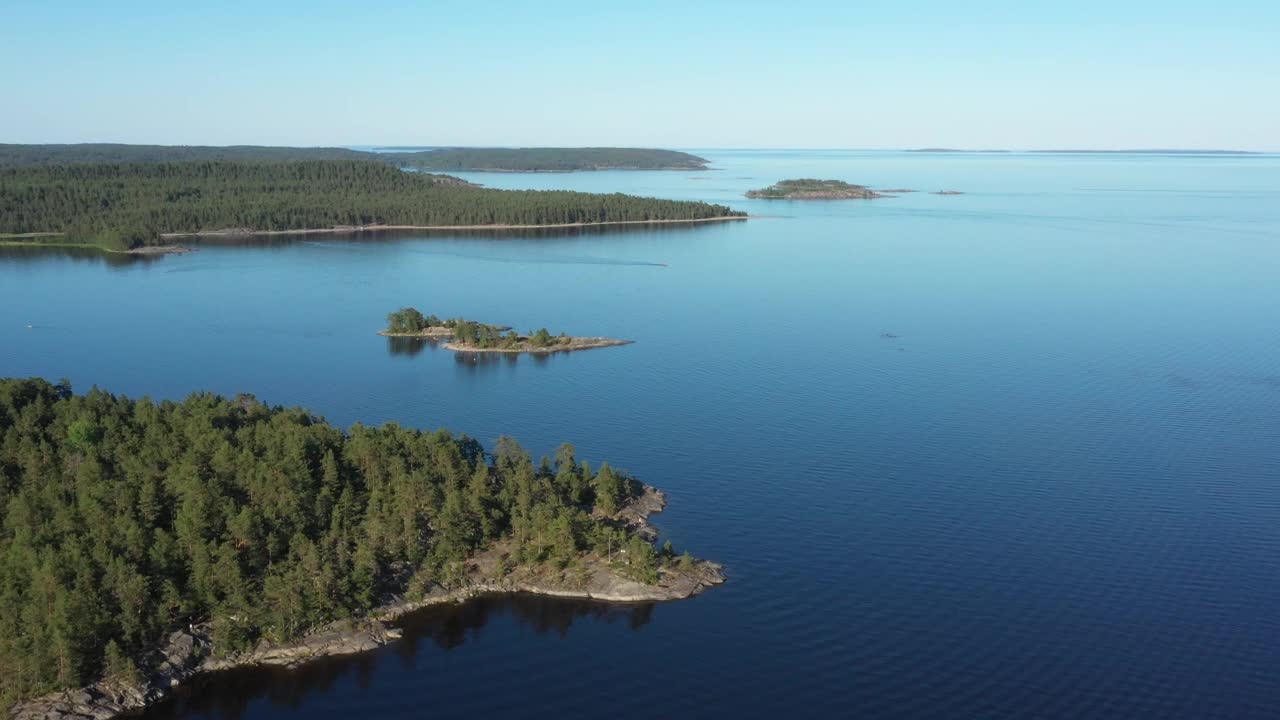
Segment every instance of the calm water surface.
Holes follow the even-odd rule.
[[[1265,718],[1280,710],[1280,157],[1035,156],[707,150],[717,171],[466,176],[494,187],[565,188],[711,200],[772,218],[690,228],[495,236],[486,233],[312,238],[250,246],[207,245],[194,254],[137,262],[24,251],[0,255],[0,376],[69,377],[77,387],[177,399],[196,389],[254,393],[270,403],[304,405],[338,424],[394,422],[426,429],[444,425],[488,442],[509,433],[539,455],[568,440],[589,460],[606,459],[669,491],[672,506],[656,520],[675,545],[727,563],[731,582],[690,602],[625,608],[534,598],[494,599],[413,618],[406,641],[361,658],[332,661],[296,672],[245,671],[212,678],[150,717],[219,718],[601,717],[826,715],[901,718]],[[547,358],[475,358],[374,336],[388,310],[408,304],[443,315],[637,340],[635,345]],[[875,186],[965,190],[965,196],[914,194],[871,202],[745,201],[744,190],[801,176],[834,177]]]

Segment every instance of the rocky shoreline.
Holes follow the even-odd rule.
[[[537,354],[547,354],[576,351],[632,344],[635,341],[596,337],[570,337],[566,343],[544,346],[537,346],[527,342],[522,342],[519,346],[511,348],[481,347],[474,345],[450,342],[443,344],[443,348],[457,352],[518,354],[522,353]]]
[[[183,254],[196,252],[196,248],[179,245],[162,245],[160,246],[144,246],[124,251],[118,251],[133,255],[150,255],[173,254]]]
[[[198,675],[249,666],[296,667],[317,659],[371,651],[401,638],[401,630],[388,624],[406,615],[429,606],[466,601],[482,595],[524,593],[622,603],[659,602],[689,598],[726,581],[721,565],[695,560],[691,568],[662,567],[656,584],[639,583],[618,573],[606,557],[584,556],[579,567],[571,571],[541,566],[521,567],[509,572],[504,571],[506,549],[501,543],[473,557],[468,563],[468,577],[462,586],[448,589],[435,584],[420,598],[391,598],[363,619],[334,622],[290,643],[272,643],[262,639],[252,650],[227,657],[216,656],[206,623],[172,631],[158,655],[154,670],[138,684],[104,680],[83,688],[61,691],[18,704],[9,710],[10,720],[107,720],[136,712],[167,699],[174,689]],[[658,489],[645,485],[642,494],[613,517],[651,543],[658,533],[648,522],[648,516],[665,508],[666,498]]]

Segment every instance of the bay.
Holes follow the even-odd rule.
[[[1280,327],[1280,156],[1153,156],[705,150],[715,171],[462,175],[492,187],[562,188],[720,202],[762,217],[724,224],[579,232],[322,235],[239,244],[202,244],[198,253],[137,261],[26,249],[0,250],[0,376],[69,377],[75,386],[176,400],[193,391],[251,392],[270,404],[302,405],[338,424],[392,422],[468,433],[487,444],[511,434],[538,456],[568,440],[593,464],[605,459],[668,491],[671,506],[654,521],[677,546],[727,564],[731,582],[690,601],[632,608],[541,598],[495,598],[413,619],[407,640],[376,653],[292,672],[252,670],[212,677],[148,718],[429,717],[620,717],[795,714],[882,717],[1271,718],[1280,704],[1280,615]],[[544,358],[477,358],[375,336],[387,312],[401,306],[519,327],[633,339],[633,345]],[[746,201],[741,193],[797,176],[923,191],[874,201]]]

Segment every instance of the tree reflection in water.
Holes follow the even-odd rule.
[[[403,638],[383,649],[358,655],[321,659],[295,669],[273,668],[242,668],[199,678],[175,692],[172,698],[140,715],[143,720],[172,720],[199,716],[221,720],[239,720],[253,702],[264,698],[272,705],[292,709],[299,709],[306,699],[332,691],[341,680],[352,676],[360,690],[368,689],[380,663],[399,662],[406,667],[415,668],[427,642],[446,652],[480,639],[489,621],[508,617],[539,634],[567,638],[571,627],[578,620],[625,624],[636,632],[649,623],[655,603],[615,604],[521,594],[481,597],[463,603],[429,607],[407,617],[397,624],[404,630]]]

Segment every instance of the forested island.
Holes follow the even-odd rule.
[[[822,180],[809,178],[782,180],[769,187],[757,190],[748,191],[744,196],[755,199],[874,199],[888,196],[861,185],[857,185],[837,180]]]
[[[447,148],[415,152],[382,153],[385,159],[401,166],[437,171],[559,172],[611,170],[705,170],[708,160],[686,153],[668,150],[633,148]]]
[[[523,591],[624,601],[679,599],[723,581],[719,567],[653,544],[656,534],[646,519],[664,505],[662,494],[603,462],[594,470],[567,445],[537,463],[511,438],[500,439],[490,454],[469,437],[386,425],[339,430],[303,409],[266,406],[248,394],[230,398],[199,392],[180,402],[129,399],[97,389],[77,397],[66,382],[0,379],[0,630],[0,704],[18,718],[107,717],[160,700],[178,683],[199,672],[243,664],[296,664],[318,656],[370,649],[397,636],[381,622],[430,603],[459,600],[481,592]]]
[[[417,308],[404,307],[387,315],[388,326],[378,334],[391,337],[408,337],[449,339],[444,345],[446,349],[463,352],[540,353],[565,352],[629,344],[633,341],[599,337],[574,337],[561,333],[553,336],[545,327],[522,335],[506,326],[496,326],[458,318],[443,320],[433,314],[425,317]]]
[[[301,160],[282,162],[212,161],[25,166],[0,170],[0,241],[48,244],[85,244],[116,251],[166,245],[183,235],[267,234],[318,231],[388,229],[557,227],[602,224],[701,222],[744,218],[745,214],[721,205],[614,194],[486,189],[449,176],[405,171],[383,162],[368,160]]]
[[[94,144],[0,144],[0,168],[22,166],[113,163],[200,162],[275,162],[309,160],[371,160],[409,168],[452,171],[561,172],[616,169],[623,170],[705,170],[708,161],[695,155],[669,150],[638,148],[440,148],[425,149],[386,148],[378,152],[329,147],[215,146],[171,146],[98,143]]]

